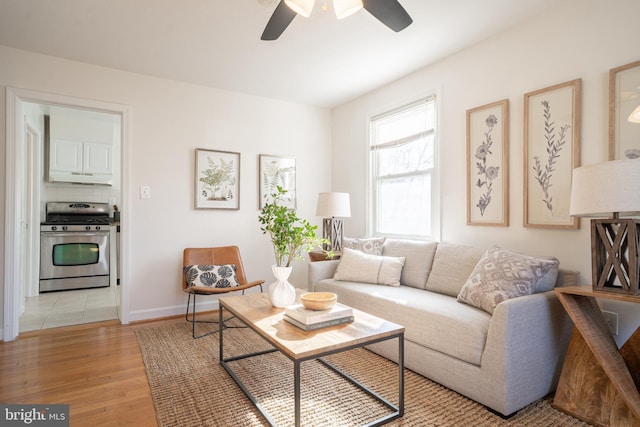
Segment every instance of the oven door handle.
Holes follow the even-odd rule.
[[[110,232],[108,231],[82,231],[60,232],[49,232],[41,231],[41,237],[67,237],[90,236],[108,236]]]

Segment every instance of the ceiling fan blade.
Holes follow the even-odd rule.
[[[261,40],[276,40],[284,31],[295,17],[297,14],[284,3],[284,0],[281,0],[267,24],[261,37]]]
[[[404,29],[411,24],[413,20],[397,0],[363,0],[363,7],[376,18],[394,31],[398,32]]]

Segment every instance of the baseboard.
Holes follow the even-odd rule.
[[[185,315],[186,311],[186,302],[185,305],[164,307],[142,310],[134,310],[129,312],[129,321],[133,322],[157,319],[181,315]],[[218,310],[219,306],[217,299],[208,301],[204,298],[199,298],[197,304],[197,312],[210,311]]]
[[[178,305],[141,310],[135,310],[129,311],[129,322],[152,320],[180,315],[184,315],[186,312],[186,303],[187,299],[185,299],[184,305]],[[207,295],[199,295],[197,299],[197,312],[201,312],[218,310],[219,306],[218,299]],[[255,292],[259,292],[259,289],[253,288],[246,291],[245,295]],[[266,286],[264,291],[266,294]]]

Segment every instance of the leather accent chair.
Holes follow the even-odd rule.
[[[232,318],[225,319],[221,325],[218,325],[218,329],[212,331],[198,336],[195,333],[195,323],[219,323],[218,321],[208,320],[196,320],[196,295],[218,295],[241,291],[244,295],[245,290],[259,285],[262,293],[263,280],[248,282],[245,275],[242,261],[238,246],[226,246],[222,247],[193,248],[185,248],[183,254],[183,269],[191,265],[225,265],[232,264],[236,266],[235,275],[239,286],[223,287],[193,286],[189,286],[186,275],[186,271],[183,271],[182,287],[183,291],[189,294],[186,313],[185,317],[187,321],[192,323],[192,334],[193,338],[200,338],[218,332],[222,328],[232,327],[224,323]],[[191,319],[189,319],[189,308],[191,304],[191,297],[193,297]]]

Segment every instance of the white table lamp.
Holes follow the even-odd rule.
[[[627,120],[632,123],[640,124],[640,106],[639,104],[629,116]]]
[[[591,230],[592,276],[594,290],[616,292],[634,295],[640,294],[639,286],[640,276],[639,248],[640,244],[640,221],[636,219],[622,219],[619,215],[632,216],[640,216],[640,160],[619,160],[584,166],[573,170],[570,210],[570,216],[587,217],[606,217],[606,219],[591,219]]]
[[[343,222],[340,218],[351,217],[349,193],[331,192],[319,193],[317,205],[316,216],[323,216],[323,238],[328,239],[331,243],[327,245],[323,245],[323,249],[338,252],[342,249],[343,227]]]

